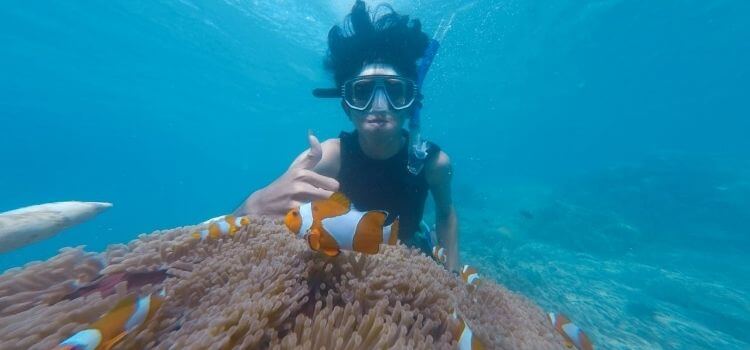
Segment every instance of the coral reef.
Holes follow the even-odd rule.
[[[530,185],[526,182],[494,184],[487,196],[493,199],[485,211],[463,210],[459,228],[462,257],[473,265],[480,273],[529,298],[548,311],[565,313],[586,332],[598,348],[615,349],[698,348],[750,348],[750,317],[747,312],[750,298],[750,260],[747,251],[750,228],[750,160],[708,155],[688,155],[672,154],[590,171],[560,183],[548,181]],[[528,210],[534,217],[528,219],[519,214],[519,210]]]
[[[116,245],[99,254],[85,252],[80,248],[69,248],[45,262],[38,262],[8,271],[0,277],[0,341],[5,349],[50,349],[70,335],[85,328],[127,295],[152,293],[164,287],[167,300],[151,321],[126,337],[115,349],[262,349],[455,348],[453,310],[459,314],[488,348],[507,349],[560,349],[563,340],[550,325],[542,311],[526,299],[490,281],[470,289],[455,275],[445,270],[429,258],[403,245],[384,246],[380,254],[371,255],[349,252],[330,258],[310,250],[305,243],[287,232],[280,222],[262,218],[253,219],[234,236],[208,240],[196,239],[190,234],[201,227],[185,227],[143,235],[126,245]],[[78,288],[94,285],[107,276],[118,276],[129,275],[101,292],[75,294]],[[134,277],[149,271],[165,271],[166,279],[155,278],[134,283]]]

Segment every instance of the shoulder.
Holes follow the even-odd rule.
[[[425,175],[430,186],[432,187],[449,183],[452,176],[452,167],[450,158],[446,152],[439,150],[436,156],[429,157],[425,167]]]

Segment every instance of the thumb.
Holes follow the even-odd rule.
[[[322,148],[320,143],[316,136],[312,132],[312,130],[308,130],[308,140],[310,148],[308,150],[306,154],[298,164],[299,167],[305,169],[313,169],[318,163],[322,158]]]

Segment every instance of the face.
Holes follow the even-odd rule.
[[[407,118],[409,117],[410,109],[396,110],[392,108],[385,94],[381,89],[377,89],[373,97],[373,101],[368,109],[361,111],[350,108],[344,104],[344,107],[351,120],[360,134],[364,136],[380,137],[391,137],[399,134]],[[357,76],[380,75],[385,75],[400,76],[391,65],[374,63],[366,65]]]

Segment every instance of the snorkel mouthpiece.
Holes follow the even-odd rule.
[[[426,141],[421,140],[419,129],[418,126],[416,129],[410,125],[410,147],[408,155],[408,159],[407,168],[411,174],[416,175],[421,171],[424,166],[424,161],[428,154]]]

